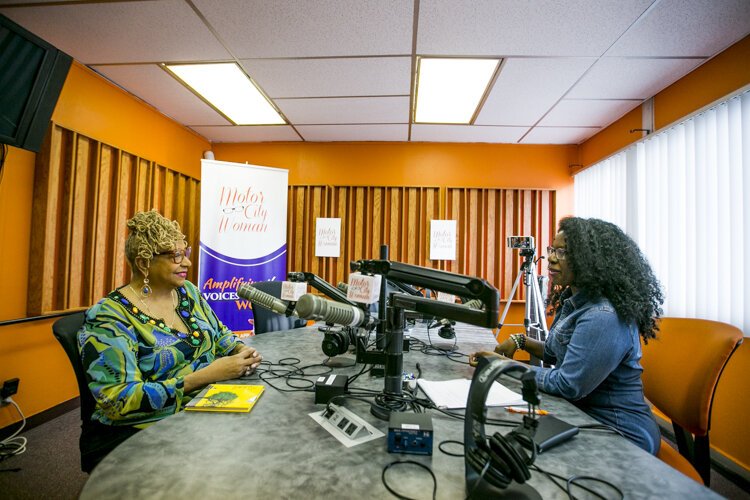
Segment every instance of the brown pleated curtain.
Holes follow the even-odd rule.
[[[127,235],[126,221],[137,211],[155,208],[168,218],[179,221],[190,245],[197,249],[199,231],[200,181],[64,128],[52,123],[42,148],[36,159],[29,273],[28,312],[30,316],[89,306],[113,289],[127,282],[130,274],[124,254],[124,246]],[[189,279],[195,280],[197,273],[191,268]]]
[[[517,250],[508,249],[506,238],[513,235],[534,236],[538,254],[552,242],[555,229],[555,191],[485,188],[305,186],[290,186],[288,202],[288,270],[312,272],[334,285],[349,278],[349,261],[380,258],[380,245],[388,245],[388,259],[483,278],[500,290],[502,299],[508,298],[522,262]],[[434,219],[457,220],[457,259],[453,261],[430,261],[429,256],[430,222]],[[315,221],[319,218],[341,218],[341,257],[314,257]],[[525,299],[525,287],[519,285],[513,300]],[[537,265],[537,271],[541,273],[541,260]]]
[[[513,235],[535,236],[538,253],[553,240],[555,215],[555,191],[492,188],[335,186],[325,185],[288,187],[288,270],[312,272],[333,285],[348,279],[350,260],[380,258],[381,245],[387,245],[391,260],[481,277],[500,289],[502,298],[507,299],[521,264],[518,252],[506,248],[506,237]],[[198,264],[200,181],[53,124],[37,160],[32,213],[32,240],[29,271],[28,315],[36,315],[89,306],[117,286],[127,282],[130,274],[124,257],[125,221],[136,211],[155,208],[168,218],[178,220],[195,251],[193,262]],[[436,218],[457,220],[457,259],[453,261],[430,261],[429,256],[430,221]],[[315,222],[320,217],[342,219],[340,258],[315,257]],[[196,283],[197,265],[192,266],[188,279]],[[524,287],[520,287],[513,299],[523,299]]]

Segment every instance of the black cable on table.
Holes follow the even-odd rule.
[[[418,462],[410,460],[399,460],[386,465],[383,470],[381,476],[382,483],[389,492],[398,498],[404,500],[416,500],[401,494],[394,490],[388,483],[386,479],[386,472],[392,467],[399,465],[415,465],[427,471],[431,476],[433,483],[432,498],[435,499],[437,490],[437,480],[432,470],[427,466]]]

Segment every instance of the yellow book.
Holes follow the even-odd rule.
[[[264,391],[265,387],[261,385],[210,384],[185,406],[185,411],[208,411],[231,412],[249,412],[253,407]]]

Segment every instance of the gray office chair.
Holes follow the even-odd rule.
[[[92,415],[96,406],[96,402],[88,386],[88,380],[82,363],[78,345],[78,333],[83,325],[85,318],[85,311],[73,313],[54,322],[52,326],[53,334],[63,348],[71,363],[77,380],[80,396],[81,434],[79,441],[79,448],[81,455],[81,470],[88,473],[116,446],[139,430],[128,426],[129,427],[118,428],[101,424],[92,420]]]
[[[260,305],[257,305],[251,301],[254,320],[254,333],[259,334],[276,331],[303,327],[307,324],[305,320],[278,314],[271,311]],[[252,283],[252,287],[278,298],[280,298],[282,281],[264,281]]]

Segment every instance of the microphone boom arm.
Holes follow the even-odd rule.
[[[459,304],[453,304],[396,292],[391,294],[391,306],[410,310],[489,328],[496,328],[499,314],[499,291],[483,279],[403,263],[384,260],[360,260],[351,263],[351,269],[372,274],[380,274],[389,279],[460,296],[480,299],[485,309],[475,309]]]
[[[337,302],[343,303],[360,308],[360,305],[352,301],[348,300],[346,295],[338,289],[327,282],[315,274],[307,272],[289,272],[287,276],[288,280],[294,282],[306,282],[314,288]]]

